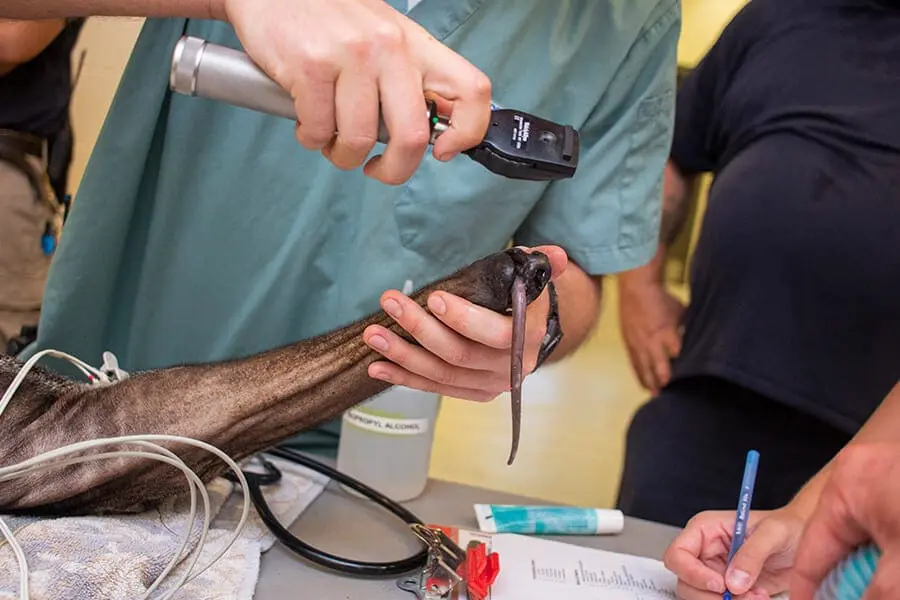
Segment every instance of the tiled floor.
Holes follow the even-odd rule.
[[[508,395],[503,395],[487,405],[445,398],[437,424],[431,471],[434,477],[571,504],[606,507],[614,503],[623,452],[624,434],[632,414],[648,397],[634,378],[618,329],[618,306],[614,278],[607,278],[605,286],[601,318],[593,337],[574,354],[562,362],[545,367],[526,380],[523,390],[523,430],[518,456],[512,467],[506,465],[510,442],[510,411]]]

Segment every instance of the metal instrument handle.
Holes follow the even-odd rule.
[[[291,95],[272,79],[245,53],[231,48],[210,43],[205,40],[190,36],[183,36],[176,45],[173,53],[170,74],[170,88],[177,93],[219,101],[274,116],[278,116],[297,121],[297,116]],[[426,110],[425,118],[429,120],[432,132],[431,145],[449,125],[448,119]],[[389,141],[389,134],[383,118],[379,118],[378,141],[385,144]]]

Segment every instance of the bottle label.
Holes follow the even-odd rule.
[[[344,422],[369,431],[390,435],[403,435],[407,436],[424,434],[428,431],[429,419],[416,419],[387,417],[370,413],[359,409],[350,409],[344,413],[343,418]]]

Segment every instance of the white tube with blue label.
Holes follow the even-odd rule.
[[[547,535],[608,535],[621,533],[624,528],[624,515],[620,510],[559,506],[535,506],[475,504],[474,507],[480,531],[487,533],[542,534]]]

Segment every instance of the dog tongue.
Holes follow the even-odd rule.
[[[522,411],[521,392],[523,377],[523,368],[526,324],[525,320],[526,308],[526,288],[524,278],[516,277],[513,282],[511,296],[511,305],[513,322],[511,352],[511,398],[512,420],[512,443],[507,465],[512,465],[517,453],[521,428],[521,415]]]

